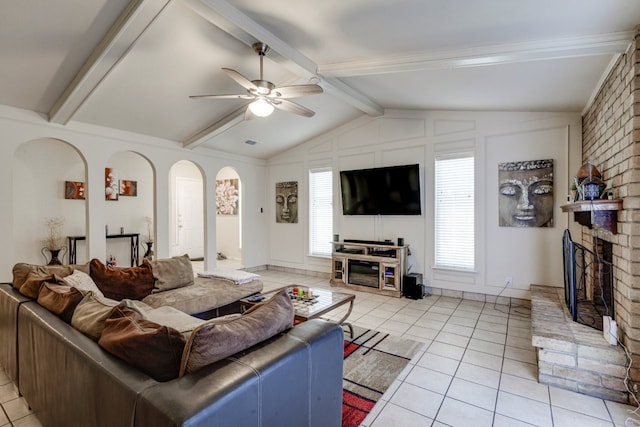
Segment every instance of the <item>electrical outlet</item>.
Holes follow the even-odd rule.
[[[506,287],[507,286],[511,286],[513,282],[513,278],[511,276],[507,276],[505,280]]]

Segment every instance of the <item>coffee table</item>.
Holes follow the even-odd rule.
[[[348,310],[341,319],[337,321],[340,325],[348,327],[351,335],[353,336],[353,328],[351,324],[346,321],[352,310],[354,305],[355,295],[346,293],[336,292],[320,288],[312,288],[299,285],[290,285],[261,294],[265,301],[282,290],[287,289],[294,307],[294,314],[295,320],[302,322],[319,317],[345,304],[349,303]],[[260,301],[251,301],[250,297],[240,299],[241,308],[246,309],[256,304]],[[294,295],[293,288],[301,289],[306,293],[311,290],[312,297]]]

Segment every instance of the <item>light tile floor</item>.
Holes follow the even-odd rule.
[[[460,426],[469,427],[495,426],[500,427],[537,426],[562,427],[585,426],[640,426],[640,417],[631,413],[634,407],[604,400],[537,383],[536,353],[531,345],[530,314],[529,309],[444,297],[432,296],[419,300],[388,297],[367,293],[331,288],[336,291],[356,293],[356,302],[349,320],[356,325],[402,336],[425,344],[362,423],[366,427]],[[261,272],[267,290],[289,284],[299,284],[329,288],[328,280],[272,271]],[[340,319],[345,308],[330,313],[332,319]],[[636,421],[626,423],[629,417]]]
[[[498,427],[539,426],[559,427],[588,426],[638,426],[640,417],[629,412],[636,408],[538,384],[536,358],[531,342],[529,311],[525,308],[504,306],[446,297],[431,296],[417,301],[401,298],[386,297],[362,292],[353,292],[356,296],[355,305],[349,319],[354,324],[423,342],[424,346],[383,396],[363,423],[364,427],[462,426],[467,427],[494,426]],[[41,425],[23,399],[18,396],[7,376],[0,368],[0,426],[32,427]],[[262,272],[265,291],[291,284],[330,288],[327,280],[271,270]],[[339,319],[345,311],[346,307],[330,312],[331,319]],[[194,270],[201,271],[202,265],[194,262]],[[625,424],[629,417],[636,421]],[[350,292],[336,288],[332,290]]]

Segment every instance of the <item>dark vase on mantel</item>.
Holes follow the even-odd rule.
[[[46,262],[47,258],[46,252],[49,252],[50,258],[47,265],[61,265],[63,264],[62,260],[66,252],[66,246],[64,246],[59,249],[51,249],[44,247],[40,250]]]

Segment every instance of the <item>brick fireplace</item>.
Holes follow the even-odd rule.
[[[606,255],[611,258],[612,272],[614,317],[618,324],[618,337],[629,351],[631,362],[628,387],[637,396],[636,387],[640,387],[640,299],[640,31],[624,54],[620,55],[582,118],[582,161],[594,164],[600,171],[615,199],[622,199],[622,210],[617,211],[617,225],[613,231],[582,226],[572,239],[600,257]],[[629,397],[626,384],[628,359],[622,347],[608,345],[600,331],[572,320],[564,300],[564,289],[545,286],[531,286],[532,310],[532,344],[538,348],[539,381],[591,395],[624,402]]]
[[[594,251],[599,250],[593,243],[602,240],[610,243],[613,271],[615,315],[621,340],[632,355],[631,379],[633,383],[640,383],[640,50],[640,33],[638,33],[625,53],[619,57],[588,110],[583,114],[583,161],[592,163],[598,167],[609,188],[613,189],[614,197],[623,199],[623,209],[618,212],[618,223],[616,233],[582,227],[582,244]],[[580,236],[574,236],[577,241]]]

